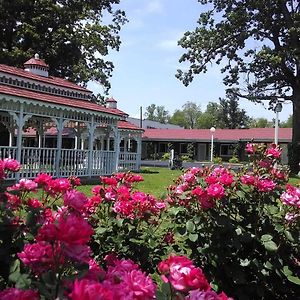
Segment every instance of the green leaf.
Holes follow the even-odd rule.
[[[250,264],[250,260],[248,260],[247,258],[243,260],[240,260],[240,265],[244,267],[249,265]]]
[[[242,233],[242,232],[241,228],[238,228],[235,230],[237,235],[241,235]]]
[[[195,225],[193,221],[187,221],[186,224],[186,228],[188,232],[194,232],[195,230]]]
[[[284,266],[282,272],[283,270],[283,274],[287,277],[293,274],[291,270],[290,270],[288,266]]]
[[[271,241],[273,238],[273,236],[268,234],[266,234],[261,237],[261,241],[264,243],[265,242]]]
[[[296,242],[295,241],[291,233],[289,232],[291,231],[285,230],[284,232],[287,239],[292,242]]]
[[[287,276],[287,278],[289,281],[298,285],[300,285],[300,278],[295,276]]]
[[[265,249],[271,252],[277,251],[278,249],[278,247],[275,242],[270,240],[271,241],[264,242],[263,244],[265,248]]]
[[[198,240],[198,234],[194,234],[190,233],[188,237],[190,241],[195,242]]]

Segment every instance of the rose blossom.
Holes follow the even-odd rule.
[[[70,190],[65,193],[63,198],[64,202],[64,205],[71,207],[76,210],[80,212],[82,212],[84,208],[88,201],[88,199],[85,194],[76,190]]]
[[[277,148],[276,144],[272,144],[271,147],[266,150],[266,156],[278,159],[280,158],[282,150],[278,147]]]
[[[37,187],[38,187],[37,183],[32,180],[23,178],[19,180],[19,182],[12,186],[7,188],[8,191],[36,191]]]
[[[80,217],[73,214],[66,216],[66,217],[62,215],[59,219],[58,222],[58,230],[59,228],[58,236],[58,240],[59,240],[68,244],[81,245],[86,244],[90,240],[92,233],[93,235],[93,230],[89,223],[81,217]]]
[[[71,300],[92,300],[99,299],[108,300],[112,300],[114,299],[112,291],[105,287],[100,283],[92,280],[84,279],[80,280],[76,279],[73,286],[72,291],[69,295],[68,295]]]
[[[208,195],[209,196],[213,197],[217,199],[221,199],[224,195],[225,191],[224,187],[220,184],[219,183],[215,183],[208,186],[206,190]]]
[[[170,256],[169,258],[159,263],[158,268],[159,272],[162,274],[161,277],[164,282],[170,282],[175,289],[179,291],[186,291],[194,289],[200,289],[205,291],[210,290],[210,286],[203,273],[201,269],[194,266],[191,260],[184,256]]]
[[[19,171],[21,167],[20,163],[16,160],[9,158],[5,158],[3,161],[3,168],[6,170],[13,172],[17,172]]]
[[[154,298],[156,287],[149,275],[148,277],[142,271],[138,270],[133,270],[123,275],[122,279],[122,283],[120,284],[120,288],[126,296],[126,300],[129,295],[129,299],[142,300],[149,300]]]
[[[272,180],[267,178],[265,179],[257,179],[255,186],[257,187],[258,191],[265,192],[269,192],[275,189],[276,185],[276,183]]]
[[[246,153],[251,154],[253,154],[255,152],[254,145],[250,143],[247,143],[246,147],[245,148]]]
[[[0,292],[0,299],[3,300],[39,300],[40,298],[38,292],[33,290],[23,290],[15,288],[8,288]]]
[[[242,175],[240,179],[243,184],[250,185],[254,185],[256,180],[256,179],[253,175],[247,174],[243,175]]]
[[[17,254],[19,255],[18,256],[23,263],[28,266],[34,271],[38,273],[43,272],[52,268],[54,261],[54,255],[53,250],[51,244],[50,244],[46,242],[42,241],[32,244],[26,244],[22,252]]]

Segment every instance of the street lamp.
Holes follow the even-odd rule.
[[[210,129],[211,135],[211,163],[213,160],[213,148],[214,136],[213,135],[216,130],[215,127],[211,127]]]
[[[283,111],[282,110],[282,104],[281,102],[277,102],[274,110],[275,110],[276,115],[275,120],[275,132],[274,141],[275,145],[278,145],[278,139],[279,123],[278,125],[279,117],[279,112]]]

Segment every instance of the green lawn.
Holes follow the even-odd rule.
[[[143,175],[144,181],[136,184],[135,188],[146,193],[150,193],[157,197],[162,197],[166,195],[167,187],[171,184],[173,184],[175,179],[182,174],[182,170],[171,170],[167,168],[155,167],[143,167],[142,172],[138,174]],[[94,185],[81,185],[78,189],[86,194],[86,195],[91,196],[91,190]],[[300,179],[297,177],[290,177],[289,183],[295,185],[300,184]]]
[[[161,197],[165,195],[167,187],[171,184],[173,184],[173,182],[178,176],[182,174],[182,171],[178,170],[171,170],[167,168],[151,167],[143,167],[141,173],[139,173],[144,179],[144,181],[136,184],[136,189],[142,191],[146,193],[150,193],[157,197]],[[90,196],[91,196],[91,190],[94,185],[81,185],[78,189],[83,192]]]

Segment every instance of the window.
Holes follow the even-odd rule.
[[[187,152],[187,148],[188,144],[186,143],[181,143],[180,146],[180,154],[187,154],[188,150]]]
[[[234,151],[236,147],[236,145],[232,144],[221,144],[220,149],[220,156],[232,156],[234,155]]]
[[[160,153],[164,153],[168,152],[168,150],[167,143],[159,143],[159,151]]]

